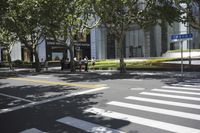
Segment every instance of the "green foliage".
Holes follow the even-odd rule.
[[[198,0],[174,0],[174,4],[179,11],[183,14],[185,14],[181,16],[181,21],[184,23],[188,23],[189,25],[190,26],[195,29],[198,30],[200,36],[200,1]]]
[[[8,1],[9,0],[1,0],[0,7],[0,24],[2,21],[3,16],[4,17],[8,7],[9,6]]]
[[[175,7],[174,0],[149,0],[145,1],[146,6],[147,5],[143,12],[141,12],[141,14],[142,18],[141,18],[139,23],[141,27],[147,28],[157,24],[161,24],[162,21],[168,23],[170,25],[171,25],[175,22],[179,22],[181,21],[180,17],[182,14],[182,12]]]
[[[152,58],[144,61],[133,61],[135,60],[131,61],[125,62],[126,64],[126,68],[130,69],[137,68],[160,68],[160,65],[157,64],[160,63],[168,61],[176,60],[176,58]],[[119,61],[115,60],[99,60],[101,61],[97,61],[95,65],[95,68],[98,69],[106,69],[113,68],[118,69],[119,67]],[[90,68],[93,68],[92,64],[90,64]]]
[[[1,24],[9,33],[14,33],[15,36],[16,34],[16,40],[18,40],[26,46],[31,52],[35,57],[35,67],[37,72],[41,70],[40,67],[38,54],[36,49],[37,47],[41,42],[41,40],[40,42],[42,35],[44,38],[46,29],[47,29],[45,24],[48,20],[45,17],[43,13],[43,4],[46,0],[9,0],[8,4],[9,4],[8,8],[3,18],[3,20]]]
[[[90,6],[91,4],[86,0],[72,0],[68,1],[64,0],[55,1],[55,2],[56,3],[51,6],[52,3],[49,3],[48,7],[51,7],[52,13],[47,17],[52,18],[53,18],[52,21],[49,22],[49,30],[51,35],[49,36],[52,36],[58,40],[65,42],[66,42],[67,39],[69,39],[73,41],[75,35],[81,34],[87,31],[87,27],[90,25],[89,22],[90,21],[91,23],[92,19],[92,9]]]
[[[99,1],[95,1],[93,5],[96,13],[100,18],[103,25],[105,25],[109,32],[118,38],[122,38],[122,36],[127,29],[129,28],[130,24],[136,23],[138,21],[139,15],[138,17],[139,13],[140,10],[138,6],[139,2],[138,0],[112,0],[114,1],[106,0],[97,0]]]
[[[23,63],[24,62],[20,60],[16,60],[12,63],[16,66],[21,66]]]

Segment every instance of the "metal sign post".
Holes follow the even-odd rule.
[[[181,51],[181,78],[183,81],[183,68],[184,70],[183,61],[183,41],[188,40],[192,40],[193,36],[193,34],[191,33],[189,34],[175,34],[171,36],[171,41],[174,42],[179,42],[180,43]]]
[[[183,81],[183,66],[184,68],[183,63],[183,42],[182,40],[180,46],[181,44],[181,78]]]

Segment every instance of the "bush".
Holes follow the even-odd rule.
[[[13,65],[16,66],[22,66],[23,65],[23,61],[19,60],[15,60],[14,62],[13,60]]]

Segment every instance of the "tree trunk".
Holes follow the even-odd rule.
[[[76,67],[75,65],[74,56],[73,49],[73,45],[70,44],[69,48],[70,56],[70,66],[71,72],[75,72],[76,70],[75,66]]]
[[[119,46],[120,58],[120,73],[126,73],[126,65],[124,61],[124,55],[123,42],[123,38],[125,37],[121,36],[123,37],[119,37],[117,40],[118,46]]]
[[[198,13],[199,11],[198,18],[198,28],[199,26],[198,30],[199,42],[199,49],[200,47],[200,1],[198,4],[199,6],[199,8]]]
[[[41,70],[41,65],[39,60],[39,56],[36,50],[36,46],[33,50],[33,54],[35,58],[35,70],[36,72],[40,72]]]
[[[9,49],[7,53],[8,57],[8,61],[10,70],[14,70],[12,63],[11,54],[10,56],[11,52],[10,54]]]
[[[168,27],[166,22],[162,21],[161,26],[161,46],[162,50],[161,48],[161,54],[163,54],[167,52],[168,48],[168,33],[167,35],[168,31]]]

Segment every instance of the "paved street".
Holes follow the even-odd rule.
[[[180,80],[180,72],[146,72],[134,71],[121,75],[115,71],[94,71],[96,72],[83,73],[85,72],[72,74],[68,72],[54,72],[52,73],[46,72],[38,74],[34,73],[19,73],[11,74],[11,71],[7,74],[1,72],[0,85],[0,132],[5,133],[39,133],[43,132],[58,133],[82,133],[86,132],[103,133],[169,133],[173,132],[184,133],[200,133],[200,86],[199,73],[185,73],[184,80]]]

